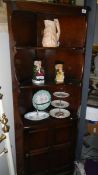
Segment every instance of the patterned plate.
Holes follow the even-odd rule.
[[[41,111],[38,112],[38,114],[35,110],[34,112],[29,112],[24,115],[24,118],[29,119],[27,120],[37,121],[45,119],[49,117],[49,114],[45,112]]]
[[[51,110],[50,111],[50,115],[55,118],[59,118],[60,119],[65,118],[70,116],[70,112],[68,110],[64,109],[55,108]]]
[[[41,90],[37,91],[34,95],[32,99],[33,106],[37,109],[40,110],[44,110],[49,107],[49,106],[51,102],[51,96],[49,92],[45,90]]]

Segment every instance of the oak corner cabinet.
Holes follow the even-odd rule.
[[[83,74],[84,70],[86,34],[87,28],[87,11],[84,7],[68,5],[60,3],[51,3],[28,1],[24,1],[22,0],[18,1],[4,0],[7,5],[8,19],[11,61],[13,92],[14,115],[15,127],[16,153],[17,163],[17,175],[22,175],[72,175],[74,168],[75,153],[77,133],[77,127],[78,119],[77,112],[81,102],[81,94]],[[66,118],[57,118],[50,116],[46,119],[38,121],[32,121],[24,118],[24,115],[29,112],[35,110],[32,103],[32,99],[34,94],[40,90],[44,90],[48,91],[51,95],[51,101],[55,100],[54,96],[54,92],[65,92],[70,94],[65,100],[70,104],[67,108],[70,112],[70,116]],[[59,20],[61,33],[60,34],[59,43],[60,43],[58,47],[43,47],[42,42],[44,27],[44,20],[48,20],[46,19],[52,20],[57,19]],[[35,58],[37,58],[42,61],[45,73],[45,83],[37,85],[32,82],[32,69]],[[65,77],[63,83],[55,83],[55,64],[57,60],[63,62],[63,69]],[[46,109],[48,113],[53,107],[50,103],[50,106]]]

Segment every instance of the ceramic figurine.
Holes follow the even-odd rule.
[[[64,77],[63,64],[60,63],[55,65],[55,70],[56,74],[55,75],[55,79],[56,83],[63,83],[64,81]]]
[[[54,19],[53,21],[51,20],[44,20],[45,27],[43,36],[42,43],[43,47],[58,47],[59,45],[60,30],[60,25],[58,19]]]
[[[36,84],[40,84],[44,83],[44,69],[43,69],[41,60],[36,60],[34,61],[33,70],[33,75],[32,82]]]

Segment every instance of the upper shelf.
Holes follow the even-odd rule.
[[[60,47],[84,47],[85,43],[86,32],[87,28],[87,21],[85,16],[70,16],[62,15],[62,16],[51,14],[53,13],[47,14],[38,14],[26,11],[17,11],[17,10],[12,13],[12,15],[11,22],[13,35],[14,37],[14,42],[16,46],[27,46],[38,47],[42,47],[42,42],[44,30],[45,28],[44,21],[48,19],[50,20],[54,20],[56,17],[59,21],[60,27],[60,37],[59,39]],[[66,12],[66,7],[65,10]],[[34,7],[36,7],[35,5]],[[41,5],[42,7],[42,4]],[[54,9],[55,11],[55,8]]]
[[[32,50],[38,51],[45,50],[56,50],[61,49],[59,50],[63,49],[67,50],[71,50],[75,51],[76,50],[80,50],[85,51],[85,48],[81,47],[66,47],[68,46],[62,47],[39,47],[25,46],[15,46],[14,49],[18,51],[27,50],[27,51]]]

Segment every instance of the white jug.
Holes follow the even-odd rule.
[[[42,43],[43,47],[58,47],[59,45],[60,30],[60,25],[58,19],[54,19],[53,21],[51,20],[44,20],[44,23],[45,27],[43,36]]]

